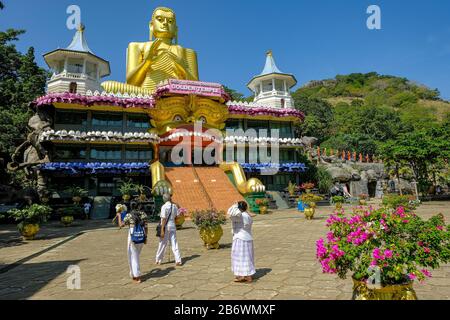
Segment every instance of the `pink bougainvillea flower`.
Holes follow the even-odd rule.
[[[442,225],[441,227],[440,225],[436,227],[436,229],[442,231],[444,229]]]
[[[391,250],[385,250],[384,252],[384,256],[387,258],[392,258],[393,254]]]
[[[432,276],[431,272],[425,269],[422,269],[421,271],[424,276],[431,278]]]
[[[430,253],[430,249],[427,247],[425,247],[424,250],[425,253]]]
[[[411,273],[410,274],[409,272],[408,277],[410,280],[415,280],[417,277],[415,274]]]

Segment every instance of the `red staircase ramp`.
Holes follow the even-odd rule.
[[[204,187],[215,208],[219,210],[223,210],[226,212],[231,205],[236,201],[242,201],[245,199],[243,197],[237,190],[223,170],[217,167],[196,167],[194,168]]]
[[[189,211],[200,210],[204,210],[209,208],[209,202],[201,184],[198,178],[196,178],[192,167],[178,167],[174,168],[165,168],[165,174],[168,181],[172,184],[173,194],[173,201],[181,207],[185,208]]]

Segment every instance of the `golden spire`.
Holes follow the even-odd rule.
[[[266,53],[267,56],[272,56],[272,50],[268,50]]]

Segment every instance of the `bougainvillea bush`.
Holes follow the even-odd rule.
[[[192,222],[199,228],[203,228],[216,227],[222,225],[226,223],[226,216],[224,212],[223,211],[219,211],[213,208],[214,209],[195,211],[192,215]]]
[[[330,230],[325,239],[317,240],[317,257],[322,266],[324,273],[336,274],[343,279],[350,273],[356,280],[365,281],[374,273],[369,271],[369,267],[379,267],[382,285],[403,284],[415,279],[422,281],[431,276],[430,270],[450,261],[450,235],[449,226],[445,225],[444,216],[440,214],[433,217],[426,221],[412,212],[409,212],[402,207],[395,209],[384,208],[378,209],[360,207],[353,209],[353,214],[347,214],[342,210],[331,215],[327,221],[327,226]]]

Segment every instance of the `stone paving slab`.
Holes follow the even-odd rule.
[[[130,282],[126,249],[127,229],[120,230],[111,226],[109,220],[103,224],[90,226],[91,222],[85,222],[82,230],[75,229],[63,232],[85,232],[78,237],[19,265],[13,269],[0,274],[0,299],[172,299],[178,300],[217,299],[243,300],[250,299],[351,299],[352,293],[351,279],[342,280],[333,275],[323,274],[315,256],[315,241],[326,234],[325,220],[331,211],[332,207],[320,207],[314,220],[308,221],[296,210],[282,210],[255,218],[254,227],[256,265],[257,269],[256,280],[251,284],[234,284],[230,259],[232,241],[230,224],[225,225],[220,250],[205,250],[198,234],[191,222],[185,222],[185,228],[177,232],[181,251],[185,264],[181,267],[175,267],[172,255],[167,254],[162,266],[153,265],[157,246],[157,238],[150,236],[148,245],[144,247],[141,257],[141,266],[144,282],[138,285]],[[433,272],[433,278],[424,284],[416,284],[415,288],[420,299],[450,299],[450,265],[446,265]],[[12,247],[0,247],[0,257],[5,261],[12,261],[14,257],[25,257],[34,253],[40,247],[34,242],[20,246]],[[424,203],[416,212],[426,218],[441,211],[450,222],[450,211],[448,203]],[[67,281],[69,276],[66,272],[69,265],[78,265],[81,271],[81,290],[67,290]],[[42,232],[53,232],[51,226]],[[152,235],[155,225],[151,224],[150,229]],[[54,239],[42,239],[41,241],[54,241]]]

